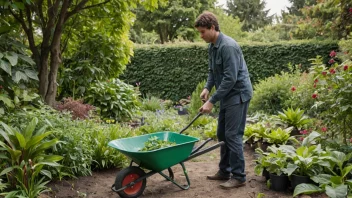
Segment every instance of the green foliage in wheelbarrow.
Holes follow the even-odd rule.
[[[177,143],[168,141],[160,140],[159,141],[158,137],[154,136],[151,136],[144,144],[146,145],[139,151],[150,151],[162,148],[173,146],[177,145],[175,144]]]

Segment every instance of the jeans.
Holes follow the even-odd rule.
[[[225,145],[221,146],[220,152],[221,156],[219,167],[220,171],[226,175],[232,174],[232,178],[233,178],[242,182],[246,181],[245,166],[245,162],[243,152],[243,142],[242,142],[246,121],[246,117],[249,104],[250,101],[227,107],[219,112],[217,135],[219,141],[224,141]]]

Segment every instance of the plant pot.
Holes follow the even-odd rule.
[[[288,181],[289,183],[288,177],[287,175],[283,175],[283,174],[279,176],[274,174],[271,174],[270,172],[270,180],[271,184],[270,188],[275,191],[286,191],[288,186]]]
[[[270,179],[270,175],[268,171],[264,168],[262,174],[262,176],[264,176],[266,180],[266,181]]]
[[[308,176],[292,175],[291,177],[291,181],[292,189],[294,190],[297,185],[304,183],[313,183],[309,176]]]
[[[251,145],[251,144],[255,143],[254,142],[252,137],[250,138],[246,141],[246,143]]]
[[[262,142],[260,145],[260,147],[265,153],[267,150],[268,146],[272,145],[266,142]]]
[[[296,128],[295,128],[290,132],[290,136],[295,136],[300,135],[300,131]]]
[[[178,111],[178,115],[187,115],[188,114],[188,110],[185,108],[180,108]]]

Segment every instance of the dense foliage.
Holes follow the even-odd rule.
[[[140,91],[176,101],[181,98],[185,98],[190,95],[196,87],[198,83],[207,78],[208,66],[208,57],[206,45],[191,45],[156,46],[140,47],[135,49],[135,54],[122,77],[127,83],[134,84],[140,81]],[[260,80],[278,73],[282,71],[289,71],[288,63],[297,64],[301,64],[303,69],[309,68],[309,58],[313,58],[321,54],[328,54],[332,50],[338,49],[337,43],[332,41],[322,42],[311,41],[311,42],[278,43],[268,44],[260,44],[256,45],[252,44],[243,44],[241,45],[250,74],[251,79],[254,84]],[[328,55],[324,61],[328,62]]]

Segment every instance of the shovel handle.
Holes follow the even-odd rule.
[[[181,134],[187,129],[188,129],[190,125],[202,115],[202,113],[198,113],[196,117],[194,118],[193,119],[188,125],[179,132]]]

